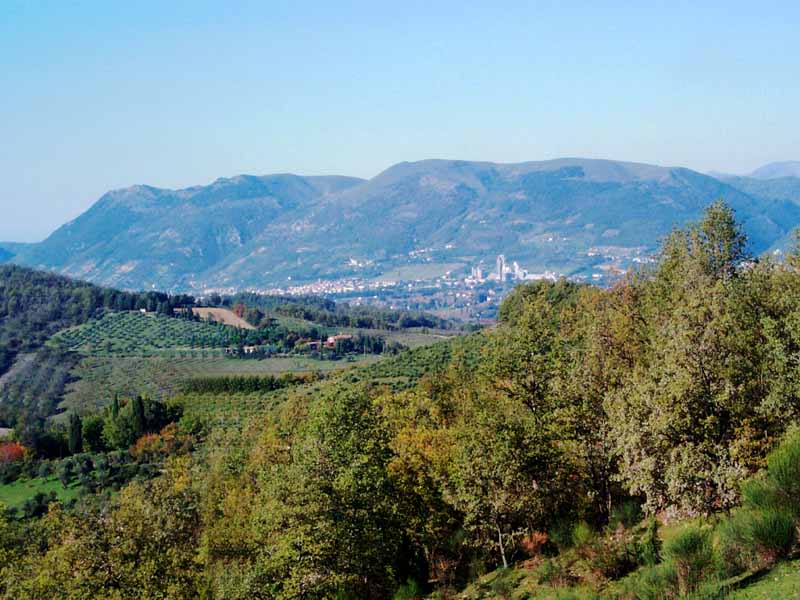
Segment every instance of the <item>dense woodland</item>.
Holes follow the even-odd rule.
[[[314,296],[282,296],[242,293],[229,297],[211,296],[206,302],[212,305],[241,306],[241,316],[257,328],[266,325],[273,316],[283,316],[310,321],[324,326],[390,330],[418,327],[449,329],[456,325],[453,321],[437,317],[429,313],[418,311],[405,311],[385,309],[376,307],[352,305]]]
[[[74,450],[90,428],[103,445],[158,465],[158,473],[138,473],[114,495],[86,494],[71,507],[55,502],[26,516],[0,516],[0,586],[6,598],[412,598],[427,594],[450,597],[493,569],[533,564],[537,585],[566,589],[562,598],[630,598],[725,597],[727,579],[771,566],[797,547],[800,441],[796,428],[800,398],[800,258],[796,253],[783,261],[752,257],[731,209],[717,201],[700,222],[675,231],[665,240],[658,264],[630,275],[609,290],[563,282],[520,285],[503,303],[497,328],[443,344],[444,351],[423,349],[323,381],[264,383],[283,401],[237,428],[216,428],[138,399],[116,404],[94,419],[102,424],[72,423]],[[657,531],[667,522],[701,516],[701,522],[665,544]],[[498,589],[487,597],[511,597],[511,591]],[[52,298],[78,296],[72,289]]]

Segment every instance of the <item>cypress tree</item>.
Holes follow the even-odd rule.
[[[81,418],[74,412],[70,415],[69,424],[68,447],[70,454],[77,454],[82,452],[82,423]]]
[[[137,438],[145,432],[146,426],[144,403],[142,396],[136,396],[133,402],[132,410],[133,414],[133,420],[134,428]]]
[[[118,418],[120,409],[119,398],[116,393],[113,400],[111,412],[112,418],[115,422]]]

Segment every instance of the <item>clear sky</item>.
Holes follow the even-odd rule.
[[[602,157],[745,173],[769,161],[800,159],[800,2],[788,1],[511,2],[428,1],[220,2],[42,2],[2,0],[0,7],[0,240],[34,241],[81,213],[106,190],[141,183],[178,188],[240,173],[344,174],[370,177],[398,161],[438,157],[510,162],[568,156]]]

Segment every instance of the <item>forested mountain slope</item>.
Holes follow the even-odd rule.
[[[794,196],[763,194],[754,188],[737,187],[685,168],[670,168],[634,163],[570,158],[549,161],[508,164],[446,160],[429,160],[395,165],[368,181],[344,177],[240,176],[178,191],[139,186],[107,193],[92,208],[41,243],[20,249],[15,259],[18,263],[54,270],[109,285],[137,289],[186,289],[262,287],[350,276],[373,277],[423,258],[468,267],[503,252],[533,272],[547,269],[564,274],[586,273],[610,252],[628,265],[634,256],[648,257],[671,228],[699,217],[705,205],[722,196],[736,209],[756,253],[766,250],[800,223],[800,205]]]

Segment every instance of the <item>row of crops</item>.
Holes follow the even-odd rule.
[[[276,402],[275,394],[257,392],[253,393],[223,394],[204,394],[192,393],[179,395],[176,400],[184,406],[184,415],[188,418],[199,418],[216,428],[228,428],[237,427],[253,418],[270,410]]]
[[[67,349],[93,355],[160,355],[170,357],[209,358],[223,354],[225,348],[238,342],[240,332],[233,328],[213,322],[201,322],[171,317],[154,313],[128,312],[106,313],[99,319],[60,332],[51,339],[51,343]]]

